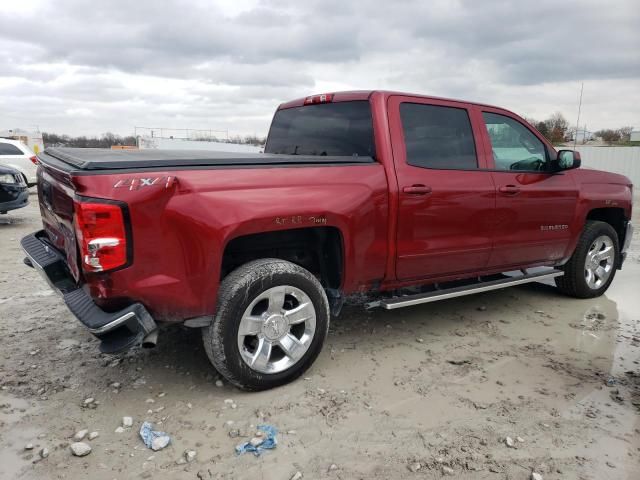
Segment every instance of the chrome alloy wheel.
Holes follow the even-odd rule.
[[[612,239],[605,234],[596,238],[590,247],[585,260],[585,279],[588,287],[594,290],[598,289],[607,282],[613,271],[615,260],[615,251]]]
[[[258,295],[244,311],[237,334],[238,346],[242,359],[251,369],[263,373],[271,374],[281,372],[296,364],[308,350],[314,337],[316,326],[316,313],[313,303],[306,293],[294,286],[280,285],[266,290]]]

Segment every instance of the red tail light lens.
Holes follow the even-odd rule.
[[[80,248],[83,269],[87,272],[99,272],[111,270],[127,264],[127,235],[122,207],[116,204],[87,202],[75,202],[75,219],[77,240]]]
[[[34,165],[38,165],[39,163],[39,162],[36,156],[32,156],[31,155],[30,160]]]

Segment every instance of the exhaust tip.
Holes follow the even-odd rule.
[[[148,334],[143,338],[141,346],[148,349],[150,348],[154,348],[155,347],[157,343],[158,333],[158,329],[154,330]]]

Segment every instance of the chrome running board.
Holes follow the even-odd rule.
[[[552,278],[564,275],[564,272],[560,270],[553,269],[541,272],[528,274],[526,272],[516,276],[495,280],[485,281],[479,281],[475,284],[442,289],[419,294],[387,298],[368,304],[368,308],[379,307],[389,310],[458,297],[477,293],[490,291]]]

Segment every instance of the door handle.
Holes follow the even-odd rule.
[[[421,184],[415,184],[411,186],[407,186],[403,187],[402,191],[405,193],[415,195],[421,195],[430,194],[432,191],[432,187]]]
[[[499,192],[504,194],[507,195],[515,195],[519,193],[520,193],[520,189],[518,186],[512,185],[505,185],[507,186],[503,186],[499,187]]]

